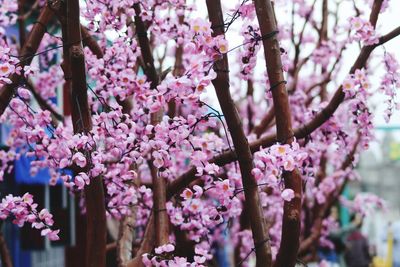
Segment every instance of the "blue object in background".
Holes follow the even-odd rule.
[[[33,157],[28,157],[24,155],[22,156],[21,156],[19,160],[16,160],[14,165],[15,171],[15,180],[17,184],[46,184],[48,183],[50,179],[50,175],[48,169],[40,169],[35,176],[31,176],[30,173],[30,165],[33,159]]]
[[[219,247],[217,251],[216,250],[216,255],[218,263],[219,266],[224,267],[228,267],[230,266],[226,246],[222,246],[224,247]]]
[[[340,205],[340,222],[342,227],[350,224],[350,212],[348,208],[342,205]],[[349,189],[346,185],[343,191],[342,196],[346,198],[347,199],[349,199]]]

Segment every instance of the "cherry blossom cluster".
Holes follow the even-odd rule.
[[[33,83],[36,88],[44,88],[37,92],[45,100],[47,100],[47,103],[55,110],[57,110],[57,106],[53,102],[48,100],[50,98],[54,98],[58,95],[56,90],[59,85],[63,83],[64,76],[60,67],[52,65],[47,69],[49,70],[41,71],[36,73],[35,69],[32,70],[32,72],[35,72],[34,79]],[[34,75],[29,75],[32,76]]]
[[[12,51],[10,47],[9,48],[5,42],[4,44],[5,46],[0,48],[0,83],[1,85],[5,84],[9,84],[13,81],[10,80],[10,76],[14,73],[16,73],[20,74],[22,68],[16,64],[20,61],[16,58],[10,56]]]
[[[385,68],[386,68],[386,72],[382,78],[379,89],[389,98],[386,101],[387,105],[387,109],[385,110],[384,117],[386,122],[389,122],[394,108],[399,109],[400,107],[398,101],[396,101],[396,89],[400,87],[400,71],[399,73],[400,66],[393,54],[389,53],[385,53],[383,60]]]
[[[361,41],[366,45],[371,45],[376,44],[379,42],[379,38],[376,33],[374,28],[373,27],[370,23],[370,22],[360,17],[353,17],[351,18],[350,19],[351,29],[355,29],[355,34],[351,38],[355,41]]]
[[[234,193],[234,188],[229,185],[229,179],[222,181],[218,181],[210,183],[210,187],[204,190],[199,186],[195,185],[192,189],[187,188],[181,193],[182,201],[174,205],[171,201],[167,203],[167,210],[173,224],[177,226],[182,230],[187,231],[190,239],[198,243],[203,239],[207,237],[211,234],[210,229],[214,229],[219,227],[230,218],[236,217],[240,213],[242,208],[239,199],[233,197]],[[207,198],[201,198],[207,196]]]
[[[348,75],[343,82],[342,87],[346,97],[350,98],[356,96],[361,95],[365,97],[368,96],[368,91],[371,87],[371,85],[367,78],[365,70],[357,70],[356,69],[355,74]]]
[[[228,43],[226,39],[221,35],[213,37],[211,35],[212,31],[211,28],[211,24],[209,21],[199,18],[197,18],[190,22],[192,34],[194,34],[193,38],[193,42],[191,44],[194,50],[199,52],[203,52],[210,59],[211,63],[221,58],[222,54],[227,53],[228,51]]]
[[[154,254],[149,254],[147,253],[142,255],[142,259],[145,266],[170,266],[174,263],[182,263],[180,258],[174,258],[170,260],[171,259],[168,259],[173,257],[172,253],[175,249],[175,246],[172,244],[166,244],[161,246],[154,249]],[[182,265],[185,266],[187,265]]]
[[[251,171],[259,184],[264,184],[273,187],[279,187],[282,182],[281,179],[283,171],[292,171],[297,168],[302,168],[304,160],[308,157],[308,154],[302,149],[295,140],[291,145],[287,144],[276,144],[268,148],[263,149],[256,153],[255,152],[254,158],[255,168]],[[290,189],[286,189],[282,191],[281,197],[286,201],[290,201],[294,196],[294,192]]]
[[[51,214],[45,209],[38,211],[37,208],[38,204],[33,202],[33,197],[30,193],[25,193],[22,197],[10,195],[5,196],[2,200],[0,204],[0,219],[4,220],[8,218],[13,218],[12,222],[20,227],[22,227],[25,223],[29,223],[33,226],[31,227],[36,229],[41,230],[41,235],[46,236],[51,240],[59,240],[58,234],[60,230],[52,230],[51,227],[54,222]]]
[[[4,35],[5,31],[4,27],[15,24],[17,20],[17,14],[18,6],[17,2],[10,0],[4,0],[0,1],[0,35]],[[1,56],[1,51],[0,54]]]
[[[353,123],[358,126],[358,129],[361,134],[362,138],[362,146],[367,149],[369,141],[373,138],[372,129],[373,129],[372,120],[372,114],[369,109],[367,105],[367,100],[370,95],[371,84],[369,81],[365,70],[356,70],[354,74],[347,76],[342,85],[343,90],[347,98],[351,98],[349,105],[349,110],[354,118]]]
[[[211,259],[210,255],[206,249],[209,249],[208,244],[204,242],[197,246],[195,248],[194,262],[191,263],[187,261],[187,259],[183,257],[174,256],[175,245],[169,243],[155,248],[152,253],[147,253],[142,255],[142,261],[145,266],[176,267],[204,267],[207,259]]]
[[[244,36],[244,45],[239,55],[242,64],[240,73],[242,78],[246,80],[251,77],[255,67],[257,60],[256,56],[260,48],[261,41],[261,37],[258,26],[253,25],[249,24],[245,24],[242,29],[241,35]]]

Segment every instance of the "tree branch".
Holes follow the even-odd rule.
[[[25,43],[26,39],[26,31],[25,27],[26,27],[25,23],[25,19],[27,19],[23,16],[24,12],[24,7],[25,1],[23,0],[18,0],[18,15],[17,22],[18,20],[19,37],[20,47],[23,47]]]
[[[154,213],[151,213],[150,217],[149,217],[148,221],[142,240],[140,247],[136,254],[135,258],[132,259],[127,265],[127,267],[139,267],[144,266],[143,262],[142,261],[142,255],[151,251],[154,245],[155,241],[154,219]]]
[[[253,133],[255,133],[258,138],[266,131],[273,120],[275,116],[275,111],[273,107],[274,106],[271,106],[258,125],[256,125],[253,129]]]
[[[253,168],[252,156],[246,136],[243,129],[241,120],[230,93],[229,75],[228,73],[229,67],[227,54],[224,54],[222,58],[214,65],[218,68],[216,77],[212,82],[216,90],[217,97],[226,121],[235,148],[237,152],[244,190],[245,198],[245,208],[248,212],[252,231],[255,248],[257,262],[257,266],[271,266],[272,261],[271,256],[271,250],[269,240],[269,236],[264,218],[258,190],[257,183],[251,172]],[[214,31],[212,36],[224,35],[224,29],[219,26],[224,24],[220,0],[207,0],[206,2],[210,20]]]
[[[72,118],[74,133],[88,133],[92,127],[91,114],[88,102],[84,54],[81,42],[81,36],[79,0],[67,0],[67,36],[63,36],[71,45],[69,48],[70,71],[72,80],[71,85],[71,96]],[[91,180],[89,185],[85,187],[85,193],[87,225],[86,263],[88,267],[105,267],[106,249],[106,216],[104,192],[102,177],[96,177]],[[86,168],[81,171],[88,171]]]
[[[136,237],[136,231],[132,228],[135,226],[136,220],[137,210],[137,206],[131,208],[131,213],[123,218],[120,222],[117,241],[116,243],[117,259],[118,267],[125,267],[132,257],[132,252],[133,242]]]
[[[13,265],[10,253],[8,249],[7,244],[1,231],[0,232],[0,257],[2,266],[7,267],[13,267]],[[3,223],[0,223],[0,228],[2,224]]]
[[[269,81],[271,85],[276,122],[277,134],[277,138],[280,143],[286,143],[291,144],[294,140],[294,135],[291,123],[291,115],[288,97],[282,69],[282,65],[279,44],[275,34],[270,38],[264,38],[263,43],[266,65]],[[297,170],[283,173],[285,188],[294,190],[295,197],[290,201],[285,201],[283,218],[281,243],[274,266],[281,267],[294,267],[296,263],[300,234],[301,214],[302,182],[300,174]],[[271,3],[269,0],[254,0],[256,12],[262,36],[267,36],[277,31],[277,28]]]
[[[383,5],[383,0],[375,0],[372,7],[369,20],[372,26],[375,28],[378,20],[379,15],[381,11],[382,3]]]

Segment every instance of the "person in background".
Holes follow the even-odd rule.
[[[361,232],[362,220],[362,216],[358,214],[354,216],[353,225],[356,225],[355,229],[348,234],[345,240],[345,245],[346,247],[344,255],[345,260],[347,267],[368,267],[371,262],[371,258],[369,254],[369,248],[367,239],[363,236]]]

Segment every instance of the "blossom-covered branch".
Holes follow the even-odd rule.
[[[245,209],[247,210],[252,230],[255,250],[257,261],[257,266],[271,266],[271,248],[269,242],[269,237],[264,217],[262,211],[258,189],[257,182],[251,172],[253,168],[252,156],[248,142],[244,132],[241,120],[230,93],[228,56],[225,54],[221,54],[221,58],[215,63],[216,78],[212,81],[223,113],[235,148],[237,153],[244,190],[245,196]],[[206,1],[212,29],[214,28],[213,36],[224,37],[223,19],[220,0],[209,0]]]

